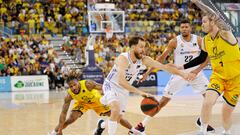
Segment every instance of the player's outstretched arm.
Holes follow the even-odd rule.
[[[102,89],[102,84],[100,84],[92,80],[87,80],[85,83],[87,88],[90,90],[94,89],[98,90],[101,94],[103,94]]]
[[[125,57],[121,55],[116,59],[115,64],[117,65],[118,77],[118,81],[119,85],[120,85],[127,90],[131,92],[133,92],[146,97],[152,96],[152,95],[139,90],[136,88],[130,85],[127,81],[125,77],[125,71],[128,67],[129,63],[128,62],[126,57],[125,59]]]
[[[63,128],[65,120],[66,120],[67,112],[69,108],[72,98],[68,93],[64,100],[64,103],[62,107],[62,111],[60,115],[59,121],[58,130],[57,132],[61,132]]]
[[[188,77],[188,74],[185,73],[179,70],[178,69],[166,64],[167,65],[164,65],[160,63],[159,62],[154,60],[148,56],[145,56],[143,59],[143,64],[147,66],[148,67],[158,68],[168,72],[172,74],[175,74],[180,76],[184,78],[185,79],[189,78]]]
[[[214,20],[214,21],[216,24],[220,29],[220,30],[229,31],[231,30],[230,26],[224,22],[216,12],[206,5],[200,0],[190,0],[205,13],[206,13],[207,16],[211,18],[210,19]]]
[[[163,63],[166,58],[169,54],[171,52],[176,48],[177,43],[177,39],[176,38],[172,38],[174,39],[170,40],[166,48],[163,53],[159,56],[157,57],[157,61],[160,61],[158,62]],[[149,68],[147,72],[143,75],[143,79],[140,80],[141,82],[145,80],[150,73],[151,73],[154,68]]]

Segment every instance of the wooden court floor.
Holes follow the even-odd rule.
[[[64,96],[66,92],[43,92],[45,93],[37,92],[15,93],[0,93],[0,135],[45,135],[54,128],[58,122],[59,115],[61,111]],[[199,96],[176,96],[166,107],[151,120],[146,128],[146,135],[189,135],[196,134],[198,129],[195,125],[195,122],[199,114],[201,106],[202,98]],[[93,131],[96,126],[97,119],[100,118],[93,111],[89,111],[80,118],[74,123],[68,127],[63,131],[64,135],[92,135]],[[130,96],[129,98],[128,107],[125,116],[134,126],[140,121],[145,117],[140,110],[139,105],[142,98],[138,96]],[[221,128],[221,118],[220,114],[222,101],[220,99],[215,106],[213,110],[213,116],[211,120],[211,124],[217,129],[216,135],[220,134]],[[240,135],[240,109],[239,104],[234,111],[233,120],[233,135]],[[128,130],[118,125],[117,135],[127,135]],[[103,135],[107,135],[105,131]]]

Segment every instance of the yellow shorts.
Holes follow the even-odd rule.
[[[83,113],[84,113],[90,109],[94,110],[97,114],[101,116],[105,116],[106,114],[106,113],[110,112],[110,107],[108,106],[106,106],[100,103],[99,99],[97,102],[90,103],[80,102],[75,101],[72,109],[74,111],[79,111]]]
[[[240,75],[232,79],[228,80],[224,80],[220,78],[215,75],[212,75],[210,79],[210,83],[207,90],[211,90],[216,91],[219,95],[223,94],[223,98],[226,102],[228,104],[231,106],[235,107],[238,101],[238,99],[240,95]]]

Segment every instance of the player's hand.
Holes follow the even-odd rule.
[[[139,76],[139,82],[138,80],[137,84],[142,82],[146,80],[149,74],[145,73],[143,75]]]
[[[196,78],[197,74],[195,73],[189,72],[191,73],[188,73],[187,81],[192,81]]]
[[[148,93],[142,92],[141,91],[141,96],[146,97],[150,97],[154,98],[154,95]]]

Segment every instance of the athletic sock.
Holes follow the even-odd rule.
[[[146,126],[144,125],[148,125],[147,124],[151,119],[153,117],[147,116],[146,116],[142,122],[144,128]]]
[[[118,124],[117,121],[114,121],[108,120],[108,135],[115,135],[116,133],[117,128]]]

